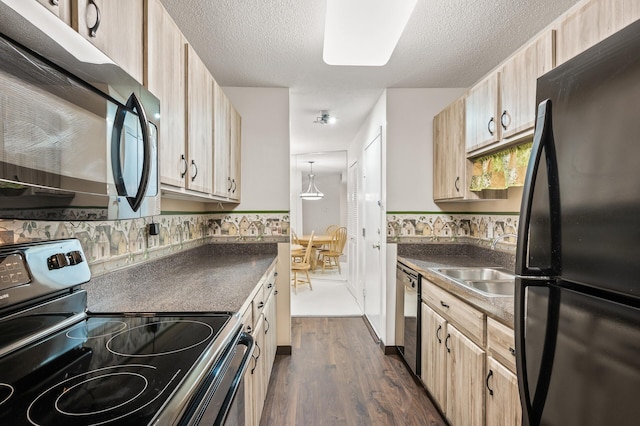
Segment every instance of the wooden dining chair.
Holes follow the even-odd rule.
[[[301,249],[295,250],[291,250],[292,263],[293,262],[298,262],[302,261],[305,253],[305,249],[303,248]],[[290,232],[290,236],[291,244],[299,245],[301,246],[299,239],[297,235],[291,228]]]
[[[323,272],[327,269],[332,269],[337,268],[340,274],[341,273],[340,262],[340,258],[343,254],[344,246],[346,245],[347,235],[347,227],[340,227],[334,233],[329,250],[321,252],[319,255],[319,262],[321,260]]]
[[[294,288],[294,293],[297,294],[297,286],[300,284],[308,284],[311,290],[313,290],[312,287],[311,282],[308,271],[311,269],[310,258],[313,241],[313,237],[314,233],[312,232],[303,257],[301,261],[291,263],[292,279],[292,285]],[[304,277],[300,277],[298,276],[304,272]]]

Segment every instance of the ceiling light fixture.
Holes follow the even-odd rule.
[[[335,116],[331,116],[327,110],[322,110],[320,116],[316,117],[316,120],[312,123],[325,125],[328,124],[335,124],[337,120]]]
[[[309,161],[310,167],[309,181],[309,185],[306,191],[300,193],[300,198],[304,200],[318,200],[323,199],[324,195],[317,187],[314,180],[315,176],[313,173],[313,165],[314,161]]]
[[[387,63],[415,7],[417,0],[327,0],[325,26],[323,57],[324,62],[330,65],[372,66],[382,66]]]

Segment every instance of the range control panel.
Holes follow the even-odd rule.
[[[0,289],[4,289],[15,286],[29,283],[31,280],[26,268],[25,262],[22,254],[17,253],[15,254],[11,254],[0,258]]]

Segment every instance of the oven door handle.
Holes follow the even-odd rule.
[[[223,425],[226,419],[230,409],[233,403],[238,389],[243,377],[247,370],[255,347],[255,342],[252,336],[244,332],[242,332],[238,340],[237,346],[246,346],[245,352],[242,359],[240,366],[236,373],[229,389],[226,395],[217,417],[214,423],[214,426]]]

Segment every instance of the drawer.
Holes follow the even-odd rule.
[[[507,326],[491,318],[487,318],[487,349],[490,354],[504,364],[510,370],[515,373],[516,369],[514,331]]]
[[[260,284],[260,288],[258,288],[254,297],[252,301],[253,321],[256,323],[261,314],[265,304],[264,291],[264,286]]]
[[[247,333],[251,334],[254,328],[253,319],[253,306],[252,308],[253,303],[251,303],[244,312],[241,319],[243,326],[242,330]]]
[[[423,278],[422,283],[422,300],[429,305],[441,315],[462,331],[472,340],[480,346],[484,347],[485,335],[485,328],[484,324],[485,314],[453,295]]]

